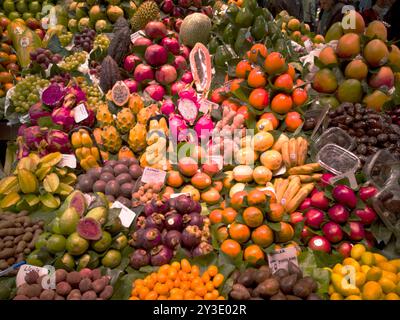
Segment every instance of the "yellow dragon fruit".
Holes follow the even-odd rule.
[[[101,104],[98,109],[96,115],[96,119],[100,127],[109,126],[115,125],[114,124],[114,119],[112,114],[109,110],[108,106],[105,104]]]
[[[124,108],[117,114],[116,123],[117,129],[123,134],[127,133],[130,129],[132,129],[135,123],[135,117],[129,108]]]
[[[105,126],[102,131],[102,136],[101,136],[103,144],[104,149],[109,152],[112,153],[117,153],[120,149],[122,145],[122,140],[117,130],[114,126]]]
[[[140,123],[137,123],[129,132],[129,136],[128,141],[129,145],[133,152],[137,153],[145,149],[147,144],[146,141],[146,136],[147,132],[146,130],[146,126]]]

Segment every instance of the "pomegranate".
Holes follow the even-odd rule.
[[[167,34],[167,29],[165,25],[162,22],[158,21],[150,21],[145,27],[145,34],[151,39],[157,39],[165,37]]]
[[[181,81],[176,81],[178,82],[173,83],[171,87],[171,95],[177,95],[180,91],[184,90],[186,85],[185,83]]]
[[[336,250],[345,258],[350,257],[351,250],[353,246],[350,242],[342,242],[337,248]]]
[[[175,55],[179,55],[180,51],[180,46],[178,41],[176,38],[172,38],[166,37],[164,38],[163,38],[160,44],[168,51]]]
[[[134,93],[138,91],[138,85],[137,81],[136,81],[133,79],[125,79],[124,82],[126,84],[129,89],[130,93]]]
[[[152,66],[160,66],[166,63],[168,59],[168,55],[167,50],[163,47],[159,45],[155,44],[148,46],[145,52],[145,60]]]
[[[164,87],[160,86],[162,85],[155,84],[151,84],[145,88],[145,92],[149,94],[149,95],[153,100],[160,101],[162,100],[166,92],[165,91]]]
[[[330,179],[335,176],[333,175],[335,174],[328,173],[324,173],[321,178],[320,185],[324,187],[325,186],[329,185],[330,183]]]
[[[316,251],[320,251],[328,253],[331,251],[331,245],[329,241],[324,237],[320,236],[313,236],[308,243],[309,248]]]
[[[142,46],[147,47],[153,44],[151,40],[147,38],[143,37],[140,37],[136,39],[133,43],[133,47],[137,47]]]
[[[310,227],[315,229],[319,229],[324,220],[324,212],[321,211],[317,209],[312,208],[310,209],[309,209],[305,215],[305,224]]]
[[[335,243],[340,242],[343,238],[343,233],[339,225],[339,224],[329,221],[331,222],[327,222],[322,228],[322,231],[324,235],[331,243]]]
[[[311,207],[311,198],[307,198],[300,204],[299,209],[301,211],[303,211]]]
[[[180,48],[181,50],[181,54],[185,59],[189,59],[190,51],[190,50],[187,46],[183,45],[182,44]]]
[[[357,198],[353,190],[347,186],[343,185],[337,185],[333,190],[332,194],[335,200],[336,200],[340,203],[350,208],[355,208],[357,203]]]
[[[167,85],[172,83],[173,82],[177,79],[177,73],[175,68],[171,65],[166,64],[156,71],[155,75],[156,81],[163,85]]]
[[[181,55],[177,55],[176,57],[175,55],[175,61],[174,59],[173,65],[177,70],[181,70],[185,71],[188,68],[186,59],[182,56]]]
[[[377,190],[375,187],[371,186],[366,186],[368,187],[361,187],[359,191],[359,196],[361,200],[365,202],[366,201],[371,198],[377,194]]]
[[[337,204],[333,206],[328,210],[328,215],[331,220],[338,223],[346,223],[349,217],[349,213],[347,209],[342,205],[341,204]]]
[[[154,80],[154,73],[152,68],[148,65],[143,64],[139,64],[135,69],[134,74],[134,79],[140,83],[142,82]]]
[[[172,0],[165,0],[163,5],[162,6],[162,11],[166,13],[171,13],[174,7],[174,4]]]
[[[178,5],[184,8],[189,8],[192,4],[192,0],[178,0]]]
[[[329,200],[322,191],[317,191],[319,192],[314,193],[311,198],[311,205],[314,207],[324,210],[328,209],[329,205]]]
[[[140,63],[140,58],[133,54],[129,55],[125,58],[123,66],[124,69],[129,72],[133,72],[134,69],[136,65]]]
[[[364,225],[370,225],[377,219],[377,215],[373,209],[367,206],[362,210],[363,209],[356,209],[354,213],[361,219],[361,223]]]
[[[172,10],[172,15],[174,18],[178,18],[182,17],[184,13],[184,9],[176,6],[174,6]]]

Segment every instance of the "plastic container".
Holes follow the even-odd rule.
[[[331,183],[347,178],[349,180],[351,188],[356,189],[358,188],[358,184],[356,179],[355,174],[361,165],[359,158],[354,154],[346,149],[338,145],[334,144],[325,144],[319,151],[316,157],[316,161],[325,169],[336,175],[336,176],[331,179]]]
[[[394,157],[390,151],[384,149],[379,151],[375,154],[370,157],[366,162],[363,168],[363,172],[368,181],[373,184],[380,189],[381,189],[386,185],[396,181],[400,178],[400,162]]]
[[[386,185],[372,200],[372,206],[383,222],[388,229],[393,232],[393,233],[397,239],[400,239],[400,186],[397,182],[393,182]]]
[[[313,140],[318,136],[319,132],[323,132],[327,127],[327,119],[328,121],[327,115],[330,109],[330,106],[326,106],[320,107],[322,106],[318,104],[314,104],[312,107],[305,112],[304,117],[305,119],[314,118],[315,120],[315,126],[311,135],[311,140]]]
[[[315,140],[314,144],[314,148],[317,150],[321,150],[321,148],[328,144],[335,144],[347,150],[352,150],[356,145],[354,138],[353,138],[346,132],[342,129],[337,127],[332,127],[324,132],[324,133]]]

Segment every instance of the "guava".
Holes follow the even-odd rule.
[[[89,246],[89,242],[83,238],[79,236],[78,232],[74,232],[67,238],[66,245],[66,249],[71,255],[76,256],[83,254],[88,248]]]

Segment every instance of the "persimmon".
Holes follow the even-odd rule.
[[[297,88],[293,90],[292,94],[292,98],[293,102],[296,107],[301,106],[307,101],[308,97],[308,95],[305,89],[301,88]]]
[[[236,192],[231,198],[231,202],[230,200],[231,206],[235,209],[240,209],[243,205],[244,199],[247,195],[247,192],[245,191],[238,191],[240,192]]]
[[[236,69],[236,77],[239,78],[245,79],[250,72],[252,71],[252,67],[248,60],[242,60],[237,64]]]
[[[251,48],[247,53],[247,55],[248,59],[252,62],[257,62],[259,56],[263,58],[266,58],[268,54],[268,52],[266,46],[262,44],[254,44]]]
[[[294,131],[300,126],[302,125],[303,121],[301,118],[301,115],[297,112],[294,111],[292,112],[287,113],[285,120],[285,123],[288,130],[289,131],[293,132]]]
[[[249,192],[247,197],[248,203],[250,206],[259,205],[263,205],[265,204],[267,199],[266,198],[265,194],[261,191],[256,189],[254,189]]]
[[[223,210],[219,209],[215,209],[211,211],[209,215],[210,222],[213,224],[217,224],[222,222],[222,218]]]
[[[280,222],[280,230],[279,232],[275,232],[275,236],[276,242],[280,243],[284,243],[289,241],[292,240],[292,239],[294,235],[294,230],[292,226],[288,223],[284,222]]]
[[[249,246],[244,250],[244,260],[249,263],[251,264],[255,264],[261,260],[264,260],[265,256],[264,253],[261,248],[257,245],[254,244]]]
[[[225,88],[224,87],[220,87],[220,88],[215,89],[212,93],[210,98],[212,102],[220,104],[221,103],[226,99],[224,94],[226,94]]]
[[[236,241],[231,239],[227,239],[221,244],[220,248],[223,253],[232,258],[236,258],[241,252],[241,248],[240,244]]]
[[[264,73],[261,69],[258,68],[254,68],[249,74],[247,80],[247,82],[250,87],[257,88],[265,87],[267,80]]]
[[[296,73],[295,68],[290,64],[288,64],[288,67],[287,74],[289,74],[294,82],[296,75]]]
[[[230,92],[234,92],[239,89],[241,84],[244,80],[242,79],[235,79],[230,82]]]
[[[288,112],[292,109],[293,103],[291,96],[283,93],[279,93],[272,99],[271,104],[271,109],[275,112],[279,113],[280,114],[284,114]]]
[[[264,216],[261,210],[255,207],[247,207],[243,212],[243,219],[247,226],[254,228],[259,226],[263,223],[264,219]]]
[[[253,231],[251,235],[251,238],[254,243],[264,248],[268,247],[273,243],[274,239],[274,234],[270,227],[266,225],[262,225],[253,230]]]
[[[264,68],[266,72],[270,75],[272,75],[285,71],[286,67],[286,62],[284,57],[278,52],[271,52],[266,58],[264,62]]]
[[[273,113],[269,112],[263,114],[262,115],[260,118],[261,119],[265,119],[270,120],[273,126],[273,129],[277,129],[277,128],[279,125],[279,121]]]
[[[269,207],[269,211],[267,213],[267,219],[273,222],[278,222],[282,221],[283,217],[285,213],[285,209],[284,209],[283,205],[282,205],[278,203],[270,203]]]
[[[290,91],[293,87],[293,80],[291,76],[287,73],[283,73],[285,74],[280,75],[276,78],[274,82],[274,86],[279,89],[284,89],[282,90]]]
[[[269,100],[269,96],[268,91],[262,88],[255,88],[250,94],[249,98],[249,102],[254,108],[260,110],[264,110],[267,106],[268,108]]]
[[[248,241],[250,237],[250,230],[248,226],[244,224],[243,224],[235,222],[230,225],[228,230],[229,234],[229,235],[232,239],[237,241],[240,243],[244,243]]]
[[[166,180],[167,185],[168,185],[175,188],[179,188],[183,183],[184,182],[182,177],[180,173],[178,171],[172,170],[167,173],[167,182]]]

